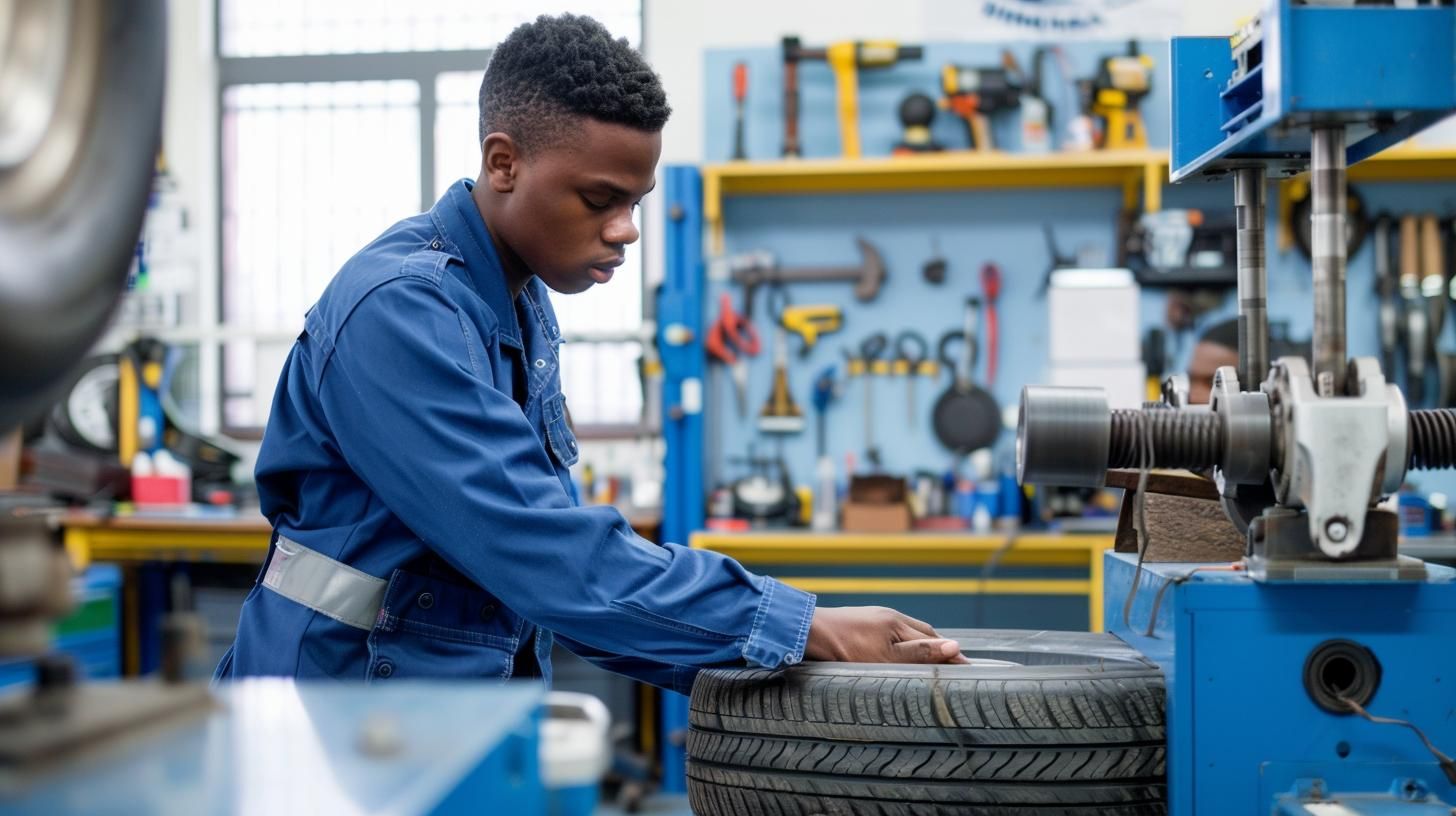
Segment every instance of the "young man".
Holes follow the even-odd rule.
[[[217,676],[279,675],[378,681],[393,677],[549,677],[552,639],[606,668],[685,693],[701,667],[724,665],[782,666],[810,660],[960,662],[958,647],[921,622],[883,608],[816,608],[815,598],[716,554],[643,541],[611,507],[574,507],[567,470],[578,458],[558,377],[559,332],[546,289],[573,295],[607,282],[638,235],[631,212],[652,188],[668,109],[659,80],[637,53],[589,18],[564,15],[521,26],[495,49],[480,92],[482,165],[478,180],[457,182],[429,212],[396,224],[344,265],[311,311],[283,370],[256,469],[262,507],[276,535],[261,578],[244,603],[237,637]]]
[[[1192,352],[1188,370],[1189,386],[1189,401],[1193,404],[1206,404],[1210,403],[1214,377],[1218,368],[1226,366],[1237,367],[1239,363],[1238,350],[1238,319],[1230,319],[1219,322],[1208,328],[1200,337]]]

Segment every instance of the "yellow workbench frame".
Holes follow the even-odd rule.
[[[96,561],[117,562],[173,561],[239,564],[262,564],[271,539],[271,527],[264,517],[229,519],[180,519],[118,516],[106,517],[88,513],[72,513],[62,517],[63,542],[74,566],[79,570]]]
[[[972,566],[984,564],[1006,545],[1007,536],[920,532],[900,534],[808,533],[788,531],[724,533],[701,531],[690,536],[690,547],[718,552],[751,566],[796,565]],[[1087,595],[1091,631],[1103,631],[1103,553],[1115,543],[1112,535],[1032,534],[1017,536],[997,562],[1009,566],[1041,566],[1086,567],[1088,579],[789,577],[781,580],[804,591],[819,593],[1065,595]]]

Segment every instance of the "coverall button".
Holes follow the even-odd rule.
[[[435,600],[432,593],[428,592],[422,592],[417,599],[417,603],[420,608],[428,610],[433,607]]]
[[[535,367],[540,368],[544,368],[546,365],[546,360],[538,358],[535,362]]]
[[[430,245],[431,249],[435,250],[439,250],[442,245],[438,239],[434,239]]]
[[[483,621],[489,621],[494,617],[497,610],[496,606],[491,603],[486,603],[481,607],[480,616]]]
[[[376,669],[376,677],[388,679],[393,674],[394,668],[392,662],[384,661],[379,664]]]

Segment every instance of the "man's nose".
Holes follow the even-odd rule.
[[[617,216],[610,220],[603,231],[602,238],[605,243],[620,246],[635,243],[641,235],[631,216],[631,210]]]

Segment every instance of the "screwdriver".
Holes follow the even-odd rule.
[[[747,87],[747,67],[746,62],[740,61],[735,64],[732,77],[733,95],[735,106],[735,128],[732,160],[746,160],[745,131],[745,106]]]

